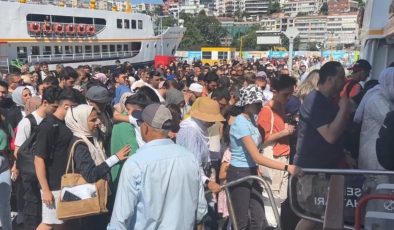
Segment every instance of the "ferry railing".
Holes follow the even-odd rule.
[[[10,65],[8,57],[4,56],[0,56],[0,70],[7,71],[8,74],[10,71]]]
[[[238,230],[237,219],[236,221],[235,213],[229,190],[229,188],[239,184],[250,180],[255,180],[262,184],[263,189],[267,192],[268,196],[277,224],[277,230],[280,230],[281,228],[279,211],[278,211],[274,197],[271,189],[269,183],[263,178],[258,176],[250,175],[252,176],[247,176],[234,181],[229,182],[224,185],[221,186],[221,190],[224,190],[227,197],[227,201],[230,218],[232,222],[232,225],[234,230]],[[207,194],[211,193],[209,190],[205,192]]]
[[[31,55],[28,56],[28,62],[32,63],[33,62],[50,61],[48,62],[61,61],[76,61],[81,60],[79,61],[92,60],[110,58],[130,58],[135,56],[139,53],[139,49],[135,51],[129,51],[107,52],[96,52],[92,53],[88,52],[80,53],[75,53],[53,54]]]
[[[331,179],[336,176],[343,176],[345,180],[345,184],[342,191],[337,192],[344,192],[343,207],[337,209],[337,212],[343,211],[342,215],[343,229],[354,229],[355,220],[359,220],[355,217],[356,209],[364,197],[377,192],[378,185],[385,184],[394,184],[394,171],[343,169],[303,169],[304,174],[303,177],[297,177],[291,176],[289,182],[290,187],[289,196],[290,206],[296,215],[304,219],[324,224],[327,218],[326,216],[328,199],[333,189],[332,186],[330,192]]]

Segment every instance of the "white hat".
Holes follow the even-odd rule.
[[[189,88],[189,90],[197,93],[202,93],[203,89],[203,86],[197,83],[192,83]]]

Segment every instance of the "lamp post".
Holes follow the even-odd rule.
[[[288,67],[289,71],[292,71],[293,52],[294,48],[294,40],[299,34],[299,32],[297,28],[293,27],[288,27],[286,31],[282,32],[289,40],[289,54]]]

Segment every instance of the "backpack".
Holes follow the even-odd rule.
[[[376,142],[376,151],[378,162],[379,162],[381,166],[388,170],[394,170],[394,115],[394,111],[392,111],[387,114],[383,124],[379,132],[379,136]]]
[[[37,122],[33,115],[31,114],[30,114],[25,117],[29,120],[31,126],[31,130],[30,135],[20,147],[17,153],[17,167],[21,173],[35,175],[34,156],[33,151],[34,143],[36,139],[38,127]]]

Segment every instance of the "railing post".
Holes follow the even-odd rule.
[[[233,205],[230,194],[228,187],[224,187],[225,193],[227,197],[228,208],[230,216],[230,218],[232,225],[234,229],[234,230],[238,230],[238,227],[233,206]]]
[[[345,184],[345,177],[341,175],[332,175],[330,179],[326,210],[325,213],[323,226],[323,230],[342,230],[344,227],[344,214],[343,216],[344,208]]]

